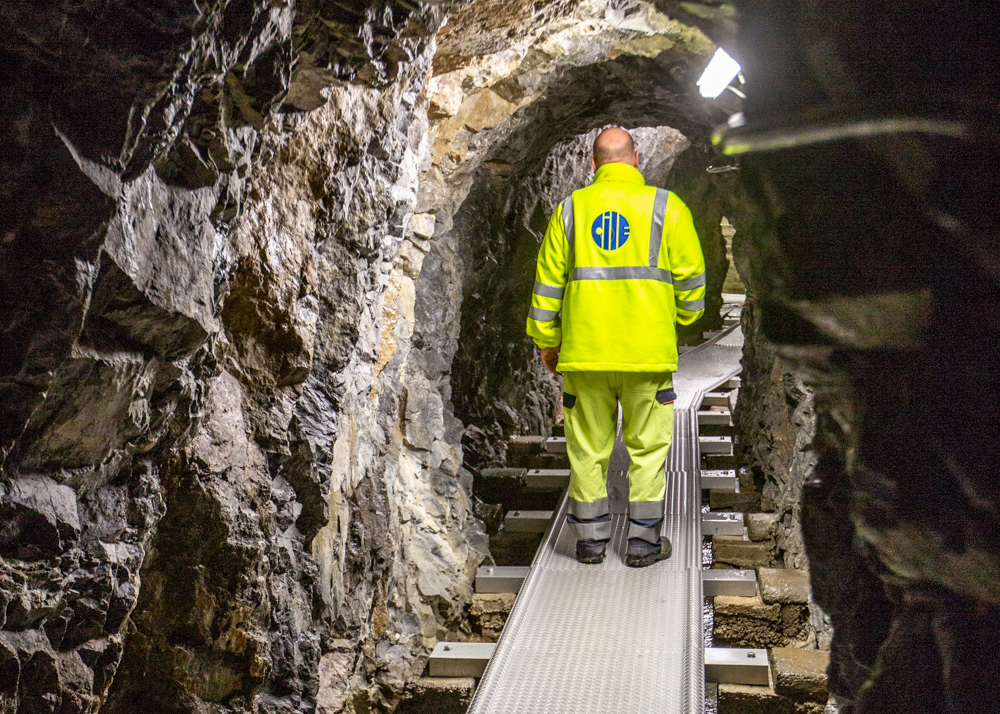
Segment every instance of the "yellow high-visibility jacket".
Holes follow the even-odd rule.
[[[646,184],[638,169],[623,163],[609,163],[598,168],[592,185],[575,191],[553,214],[540,247],[527,331],[540,348],[561,346],[558,371],[673,372],[677,367],[676,324],[691,324],[704,313],[706,275],[703,255],[688,207],[673,193]]]

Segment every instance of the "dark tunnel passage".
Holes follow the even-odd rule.
[[[719,712],[994,712],[1000,632],[1000,488],[995,477],[1000,429],[1000,252],[994,164],[998,88],[997,14],[986,4],[621,0],[276,1],[41,3],[14,0],[0,8],[0,525],[0,713],[464,712],[472,689],[434,689],[425,665],[437,642],[488,640],[474,585],[479,567],[504,563],[496,474],[521,474],[524,446],[562,428],[561,383],[545,372],[524,329],[541,235],[560,200],[592,179],[590,147],[598,130],[616,124],[633,131],[647,182],[671,189],[690,206],[708,268],[706,315],[679,334],[686,349],[726,326],[735,284],[742,292],[743,372],[732,416],[738,495],[705,494],[706,504],[743,514],[758,561],[727,560],[716,547],[716,566],[804,577],[804,600],[715,605],[716,636],[731,644],[808,652],[823,662],[818,690],[719,691]],[[743,66],[731,92],[705,99],[695,84],[719,46]],[[783,624],[756,630],[763,611]]]

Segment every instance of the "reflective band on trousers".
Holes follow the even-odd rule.
[[[703,297],[702,299],[688,301],[680,300],[676,301],[677,308],[693,312],[701,311],[705,309],[705,301]]]
[[[627,539],[639,538],[655,545],[659,540],[659,528],[644,527],[630,521],[627,533]]]
[[[591,523],[574,523],[568,524],[571,530],[577,539],[608,540],[612,537],[612,524],[610,520],[605,522]]]
[[[578,501],[572,498],[569,499],[569,512],[580,519],[592,519],[609,513],[609,499],[607,497],[591,502]]]
[[[544,297],[562,299],[564,294],[564,288],[550,285],[535,281],[533,290],[534,294]]]
[[[528,315],[529,318],[540,322],[548,322],[556,320],[560,312],[556,310],[551,310],[535,307],[534,306],[530,308]]]
[[[645,502],[630,501],[628,509],[629,517],[635,519],[658,519],[663,517],[664,513],[664,501],[660,500],[661,501]]]

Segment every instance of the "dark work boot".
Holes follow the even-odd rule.
[[[576,542],[576,558],[580,563],[589,564],[599,564],[603,562],[605,557],[605,552],[608,540],[581,539]]]
[[[668,538],[660,535],[659,544],[653,544],[640,538],[629,538],[625,561],[626,565],[632,567],[646,567],[658,561],[668,559],[672,552],[672,546]]]

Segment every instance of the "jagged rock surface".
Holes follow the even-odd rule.
[[[742,311],[742,327],[747,337],[742,362],[744,368],[740,399],[734,412],[734,423],[740,434],[740,443],[745,444],[744,463],[761,489],[761,509],[775,514],[774,536],[786,568],[809,568],[801,528],[801,500],[803,485],[814,475],[816,459],[813,448],[816,420],[812,389],[797,372],[780,357],[761,332],[759,303],[752,295]],[[744,249],[745,241],[739,239],[735,242]],[[745,270],[744,280],[751,279]]]
[[[390,711],[436,639],[462,631],[474,567],[489,554],[471,502],[462,417],[481,425],[466,442],[479,464],[503,459],[497,440],[522,428],[543,429],[555,406],[514,311],[498,319],[501,298],[525,306],[533,243],[562,186],[576,180],[565,142],[612,121],[634,127],[672,125],[697,146],[681,156],[671,184],[691,205],[713,252],[721,215],[736,224],[736,257],[754,298],[744,313],[749,343],[739,428],[765,496],[779,510],[779,543],[790,566],[809,558],[815,599],[832,617],[830,688],[856,711],[990,711],[997,659],[982,656],[1000,636],[996,460],[997,409],[995,179],[982,147],[998,91],[991,6],[900,3],[875,16],[853,3],[744,3],[737,52],[747,65],[749,128],[839,112],[960,119],[966,140],[891,137],[878,144],[845,142],[743,160],[740,176],[748,195],[723,196],[727,178],[706,178],[708,126],[720,118],[694,97],[693,83],[712,46],[694,25],[727,43],[735,38],[733,3],[665,0],[459,0],[433,3],[222,0],[215,2],[40,4],[16,0],[0,7],[4,83],[0,88],[0,710],[12,713]],[[509,348],[487,374],[475,362]],[[800,489],[806,551],[795,523]]]
[[[3,706],[18,711],[226,711],[324,709],[388,705],[434,639],[458,624],[486,543],[458,480],[460,431],[435,406],[440,368],[429,369],[409,354],[419,264],[397,260],[426,145],[425,86],[441,11],[386,6],[380,15],[235,2],[211,11],[173,9],[120,24],[114,8],[67,18],[56,13],[25,19],[26,7],[5,7],[5,21],[28,28],[16,46],[17,79],[52,99],[10,86],[6,203],[20,206],[4,233],[4,284],[10,292],[4,329],[3,510]],[[307,29],[321,14],[333,35],[362,37],[337,63],[321,59],[332,40]],[[46,86],[37,77],[51,71],[37,48],[54,46],[65,63]],[[322,102],[306,107],[320,65],[324,74]],[[404,382],[410,411],[397,420]],[[290,81],[292,52],[306,58]],[[84,34],[100,40],[81,50]]]
[[[0,272],[4,311],[0,329],[0,710],[16,712],[390,711],[437,638],[462,629],[475,567],[488,556],[486,539],[471,510],[471,475],[462,468],[465,425],[453,415],[451,376],[475,240],[451,229],[481,163],[508,145],[539,167],[553,145],[614,119],[653,127],[666,120],[701,140],[708,132],[699,105],[686,99],[694,70],[712,47],[702,35],[640,2],[346,3],[224,0],[214,4],[174,3],[152,11],[122,2],[39,8],[22,1],[0,9],[8,81],[2,86]],[[610,106],[586,113],[579,82],[628,78]],[[554,127],[537,145],[527,126],[541,120]],[[523,409],[504,392],[506,411]]]

